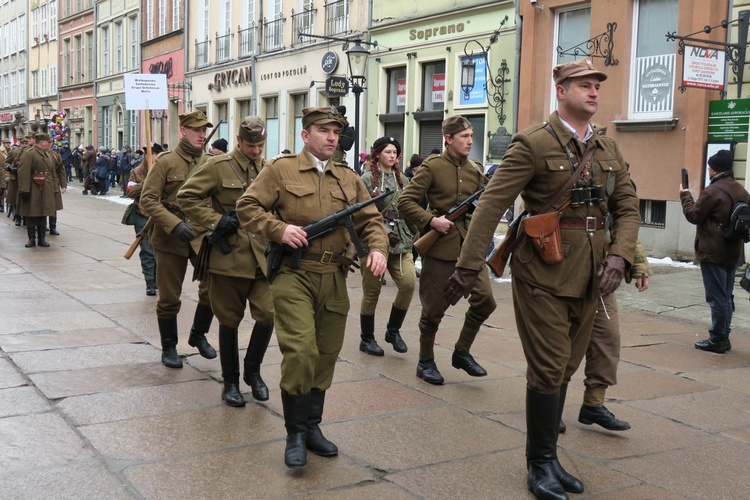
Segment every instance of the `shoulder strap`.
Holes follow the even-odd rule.
[[[230,157],[229,160],[230,165],[235,174],[245,190],[248,188],[248,184],[247,180],[243,180],[243,179],[240,173],[236,167],[237,167],[235,160],[235,159]]]
[[[484,180],[485,184],[489,182],[490,179],[484,174],[482,169],[471,159],[467,158],[468,161],[477,172],[483,180]]]
[[[725,194],[729,198],[732,205],[733,207],[735,203],[735,202],[731,195],[730,195],[728,191],[721,187],[717,184],[712,184],[707,187],[712,187],[717,189]]]
[[[572,176],[551,199],[539,213],[547,213],[553,205],[561,198],[567,189],[575,183],[580,176],[586,164],[592,160],[593,154],[595,149],[593,147],[584,157],[580,164],[577,167]],[[576,167],[569,149],[563,145],[553,128],[547,123],[544,128],[546,130],[561,144],[568,157],[571,167]]]

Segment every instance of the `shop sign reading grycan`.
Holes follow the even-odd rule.
[[[326,92],[331,96],[346,96],[348,93],[348,82],[346,77],[336,76],[329,76],[326,80]]]
[[[244,67],[246,68],[231,69],[215,73],[213,83],[208,83],[208,89],[219,92],[226,87],[235,86],[235,87],[251,83],[252,77],[251,66]]]

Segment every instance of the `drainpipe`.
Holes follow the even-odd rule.
[[[520,87],[519,83],[520,79],[521,50],[522,46],[522,34],[523,22],[519,10],[519,2],[516,2],[515,12],[516,32],[515,68],[514,75],[515,84],[513,94],[513,135],[518,131],[518,107]]]

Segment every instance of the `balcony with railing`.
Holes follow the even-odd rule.
[[[239,42],[238,53],[240,59],[249,57],[255,54],[256,50],[256,44],[257,28],[254,21],[248,28],[242,29],[238,26],[238,44]]]
[[[349,0],[337,0],[325,4],[325,35],[330,36],[344,34],[349,31]]]
[[[314,16],[317,10],[317,9],[304,10],[296,14],[292,8],[292,46],[309,44],[315,41],[312,37],[299,36],[302,34],[312,34],[313,32]]]
[[[205,67],[209,65],[209,57],[210,41],[206,40],[200,43],[196,38],[195,63],[195,68],[201,68]]]
[[[230,30],[228,30],[227,34],[220,36],[217,31],[216,36],[216,64],[220,64],[229,61],[231,57],[231,39],[232,35]]]
[[[264,38],[264,44],[263,51],[266,52],[278,51],[283,49],[283,24],[285,20],[282,14],[279,14],[277,19],[269,21],[264,18],[263,26]]]

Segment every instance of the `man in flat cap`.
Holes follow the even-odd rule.
[[[274,310],[269,285],[266,279],[266,264],[263,239],[239,226],[235,208],[238,199],[253,182],[265,164],[262,154],[267,134],[263,120],[256,116],[247,116],[241,121],[236,139],[237,145],[232,152],[209,158],[202,168],[185,183],[178,193],[178,202],[187,215],[214,233],[211,239],[206,239],[201,253],[209,252],[206,267],[209,274],[209,298],[214,313],[219,323],[219,349],[223,382],[222,399],[228,406],[243,407],[246,403],[239,386],[240,374],[238,339],[238,330],[248,303],[254,324],[244,360],[244,380],[257,401],[269,400],[269,391],[260,374],[260,368],[273,331]],[[216,237],[213,249],[208,244]]]
[[[207,127],[213,127],[201,110],[178,115],[181,137],[179,144],[174,150],[159,155],[156,159],[144,181],[140,195],[140,205],[143,211],[151,217],[153,226],[148,236],[153,248],[156,261],[156,284],[159,291],[156,310],[162,347],[162,363],[169,368],[182,368],[182,361],[177,352],[178,336],[178,325],[177,316],[181,308],[180,298],[188,261],[194,265],[206,228],[183,212],[176,198],[179,189],[186,181],[207,160],[203,151]],[[201,355],[208,359],[216,358],[216,352],[206,338],[213,316],[208,293],[208,283],[202,280],[199,284],[199,299],[188,341],[189,345],[197,348]]]
[[[299,268],[292,268],[286,254],[282,259],[277,273],[270,286],[274,303],[276,334],[283,355],[280,386],[287,437],[284,463],[291,468],[301,468],[307,464],[307,449],[320,456],[335,456],[338,448],[323,436],[319,427],[323,413],[325,394],[333,379],[335,364],[343,342],[349,303],[345,279],[351,263],[346,254],[351,242],[349,232],[343,228],[309,242],[302,227],[355,204],[372,199],[361,179],[348,166],[331,161],[344,120],[336,108],[304,108],[302,117],[304,149],[295,155],[286,155],[268,163],[237,203],[238,218],[243,228],[267,240],[283,244],[293,249],[304,248]],[[353,214],[354,228],[369,251],[365,265],[378,277],[386,270],[388,244],[381,216],[373,204]]]
[[[473,129],[469,120],[459,114],[443,120],[442,129],[446,150],[440,155],[431,155],[423,162],[419,170],[398,199],[398,211],[409,221],[424,233],[435,228],[442,236],[423,256],[419,290],[422,311],[419,323],[420,335],[420,351],[416,375],[429,384],[442,385],[444,380],[436,365],[434,350],[435,338],[441,321],[449,305],[443,294],[443,285],[452,273],[469,225],[468,217],[462,216],[452,222],[444,217],[452,207],[465,200],[482,187],[486,180],[480,163],[469,158],[473,142]],[[452,355],[452,367],[466,371],[470,376],[479,377],[487,375],[486,370],[470,355],[470,349],[481,326],[496,308],[487,271],[482,268],[476,287],[471,294],[470,305]],[[422,207],[419,202],[426,196],[429,202],[429,210]]]
[[[706,300],[711,310],[711,325],[708,338],[695,343],[695,349],[722,354],[732,349],[730,339],[733,304],[733,292],[736,268],[744,250],[743,239],[729,239],[724,237],[724,229],[729,223],[731,213],[736,202],[750,203],[750,196],[740,183],[735,180],[733,172],[734,157],[729,150],[720,150],[707,160],[710,183],[695,200],[689,190],[689,186],[680,186],[679,192],[683,213],[687,221],[697,226],[695,238],[695,261],[700,264]]]
[[[50,136],[45,133],[37,133],[34,138],[36,143],[22,155],[18,167],[18,213],[25,218],[29,240],[25,246],[29,248],[37,246],[46,247],[50,246],[45,237],[46,217],[51,217],[55,215],[56,211],[62,209],[62,203],[61,194],[65,192],[67,185],[67,177],[61,164],[57,165],[50,152],[52,141]]]
[[[473,289],[478,275],[484,272],[486,252],[502,214],[520,194],[530,215],[558,212],[563,258],[545,261],[529,239],[524,236],[526,221],[518,228],[523,242],[515,250],[511,263],[513,296],[517,327],[527,362],[526,410],[528,487],[539,498],[566,498],[566,492],[581,493],[584,488],[582,482],[564,470],[557,458],[558,423],[563,409],[568,383],[586,352],[600,297],[615,292],[633,261],[640,219],[639,203],[621,154],[614,140],[596,133],[590,122],[597,109],[600,85],[608,76],[597,70],[588,58],[556,66],[553,71],[559,109],[548,117],[550,121],[531,126],[516,134],[477,207],[456,268],[447,285],[446,295],[454,304]],[[606,228],[612,228],[608,239]]]

